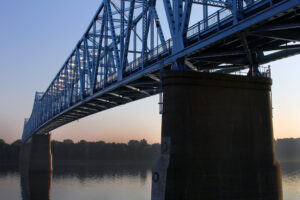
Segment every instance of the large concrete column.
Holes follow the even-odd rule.
[[[20,167],[22,171],[35,172],[48,172],[52,171],[52,164],[51,143],[51,138],[50,134],[45,134],[47,135],[34,135],[21,146],[20,159]]]
[[[163,86],[164,98],[162,124],[162,143],[160,159],[153,168],[152,195],[152,200],[193,200],[197,199],[212,200],[282,200],[281,174],[280,167],[275,158],[272,122],[272,115],[270,95],[271,80],[266,78],[251,77],[189,72],[172,71],[166,73],[163,78]]]

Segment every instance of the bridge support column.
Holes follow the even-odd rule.
[[[51,172],[52,170],[52,164],[51,143],[51,138],[50,134],[46,134],[48,135],[33,135],[26,143],[22,144],[21,148],[20,157],[20,167],[22,171],[31,172]]]
[[[281,172],[279,164],[275,159],[270,94],[271,80],[266,78],[233,76],[229,75],[175,71],[165,73],[163,81],[164,103],[163,107],[161,156],[153,169],[152,192],[152,200],[212,199],[219,200],[233,200],[237,199],[250,200],[282,200]]]

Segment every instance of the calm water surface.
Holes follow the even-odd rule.
[[[111,165],[69,166],[64,166],[56,167],[52,177],[49,175],[40,175],[32,177],[27,177],[21,176],[16,167],[0,167],[0,200],[26,200],[30,199],[55,200],[127,200],[150,200],[151,194],[151,169],[149,165],[132,165],[128,164],[124,165],[110,164]],[[284,200],[300,200],[300,162],[282,163]]]

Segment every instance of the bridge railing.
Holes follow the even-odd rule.
[[[74,84],[73,80],[79,81],[78,76],[80,75],[78,70],[76,71],[72,69],[72,71],[69,75],[68,70],[72,68],[72,63],[70,67],[68,63],[66,65],[66,69],[62,69],[60,73],[64,75],[53,81],[54,86],[48,91],[40,99],[35,105],[30,118],[25,124],[23,134],[25,139],[38,130],[40,126],[53,118],[64,110],[68,109],[72,105],[78,103],[91,94],[89,88],[85,89],[86,96],[82,97],[78,88],[73,91],[77,92],[72,94],[71,102],[67,102],[65,97],[71,95],[67,93],[66,88],[73,84]],[[187,32],[187,40],[205,32],[219,27],[223,24],[233,20],[233,16],[231,10],[223,8],[214,13],[207,18],[200,21],[189,28]],[[168,39],[165,43],[161,44],[148,52],[145,60],[139,57],[128,64],[124,70],[126,75],[136,72],[144,67],[145,63],[152,61],[158,60],[163,57],[171,55],[172,51],[173,43],[172,39]],[[107,76],[106,80],[102,80],[95,84],[96,91],[100,91],[109,85],[114,84],[117,80],[118,76],[118,72],[111,72]],[[261,2],[268,2],[271,0],[254,0],[247,5],[244,5],[244,10],[247,10]],[[70,83],[63,83],[64,77],[68,77],[73,76],[69,79]],[[74,50],[74,58],[76,52]],[[70,61],[75,62],[75,59]]]
[[[208,16],[208,18],[202,20],[190,27],[187,33],[187,38],[190,38],[194,36],[204,32],[212,27],[217,27],[221,25],[224,21],[232,17],[233,17],[232,11],[230,9],[224,8],[223,8]],[[250,8],[260,2],[265,1],[263,0],[254,0],[248,4],[244,4],[244,10]]]
[[[210,15],[208,18],[204,19],[193,25],[188,29],[187,33],[187,37],[188,39],[194,37],[192,36],[198,35],[204,32],[213,27],[215,27],[219,26],[225,21],[233,17],[232,12],[232,11],[226,8],[223,8]],[[154,59],[166,53],[171,53],[172,48],[173,44],[172,39],[168,39],[165,43],[161,44],[148,52],[147,62],[148,61]],[[140,57],[135,60],[131,62],[126,66],[125,71],[127,72],[131,72],[136,70],[140,67],[142,66],[143,62],[142,57]],[[254,0],[248,4],[244,4],[244,9],[247,9],[260,2],[265,0]]]
[[[173,43],[171,39],[170,39],[165,42],[166,43],[161,44],[148,52],[147,55],[147,61],[153,60],[154,59],[158,59],[158,58],[166,55],[171,53],[172,46],[173,48]],[[135,60],[131,62],[126,66],[125,71],[125,72],[130,73],[137,70],[138,69],[143,65],[143,61],[142,57],[140,57]]]

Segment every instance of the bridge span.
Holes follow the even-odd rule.
[[[166,41],[163,32],[166,28],[162,29],[157,13],[155,1],[149,1],[145,6],[143,1],[131,1],[129,6],[125,1],[119,5],[114,1],[108,1],[104,0],[84,35],[80,40],[45,92],[36,92],[32,113],[29,119],[25,119],[22,141],[26,141],[32,134],[44,134],[60,126],[89,115],[120,105],[153,95],[161,92],[160,85],[160,71],[173,69],[177,68],[202,72],[221,73],[230,73],[242,70],[246,68],[255,68],[260,65],[300,53],[299,44],[290,44],[290,42],[299,41],[298,32],[300,28],[298,21],[299,4],[298,0],[288,1],[251,0],[238,10],[229,9],[226,1],[212,1],[208,6],[215,3],[221,9],[193,25],[185,28],[182,24],[189,24],[189,14],[194,4],[199,4],[203,1],[187,1],[183,14],[184,16],[177,20],[181,26],[177,28],[171,13],[166,12],[169,22],[170,32],[173,37]],[[155,27],[159,39],[155,42],[154,31]],[[279,51],[266,55],[264,51],[275,51]],[[144,29],[141,34],[137,31],[138,27]],[[174,44],[176,40],[180,40],[179,44]],[[167,7],[169,1],[164,1]],[[154,43],[161,43],[155,47]]]
[[[31,118],[25,119],[22,142],[26,143],[36,136],[46,135],[52,130],[63,125],[92,114],[143,98],[163,92],[165,93],[164,106],[162,142],[162,155],[154,170],[152,199],[191,199],[206,194],[206,191],[195,191],[193,186],[189,191],[196,196],[184,197],[183,190],[173,191],[177,188],[187,188],[187,182],[198,185],[194,182],[186,181],[183,171],[175,171],[178,167],[175,163],[182,158],[181,163],[198,166],[191,171],[197,171],[202,165],[197,158],[184,159],[179,152],[194,151],[200,156],[201,152],[190,138],[201,140],[196,133],[200,130],[214,133],[223,130],[232,137],[228,144],[232,144],[230,151],[242,151],[243,147],[237,144],[249,145],[249,149],[243,153],[253,156],[253,152],[265,152],[261,158],[257,153],[248,163],[251,167],[243,169],[231,167],[226,168],[225,176],[233,177],[231,170],[235,169],[243,173],[246,169],[254,173],[234,178],[252,180],[251,176],[268,180],[269,187],[260,189],[266,191],[266,199],[281,199],[280,168],[273,155],[272,124],[269,96],[271,81],[260,68],[264,64],[300,53],[300,0],[163,0],[163,8],[158,8],[156,0],[103,0],[99,8],[87,29],[45,92],[36,92]],[[234,195],[241,197],[247,187],[253,190],[247,192],[263,196],[265,192],[254,192],[252,183],[247,183],[243,189],[236,187]],[[171,127],[175,124],[181,124],[177,130],[186,131],[192,129],[190,136],[181,136]],[[232,188],[224,186],[226,195],[214,199],[233,199],[230,195],[225,197]],[[238,155],[233,152],[227,159],[242,162]],[[245,144],[244,139],[252,136],[257,143]],[[189,119],[203,125],[206,129],[185,122]],[[239,121],[241,117],[253,122],[251,126]],[[213,140],[225,140],[207,136],[211,142],[219,147],[223,144],[214,143]],[[191,16],[197,16],[199,20],[196,24],[191,24]],[[167,27],[162,26],[161,17],[167,18]],[[232,136],[233,132],[245,132],[244,138],[238,135]],[[228,112],[232,109],[232,116],[227,119],[223,112]],[[206,106],[220,109],[217,111],[206,110]],[[183,98],[192,98],[199,103],[187,101]],[[270,169],[269,175],[256,175],[265,172]],[[236,76],[241,72],[246,72],[246,76]],[[218,130],[213,128],[212,122],[219,126]],[[216,159],[226,162],[225,156],[221,158]],[[219,166],[215,161],[209,166]],[[176,185],[177,179],[184,183]],[[170,191],[176,193],[178,197],[171,195]],[[190,110],[199,110],[198,115]],[[213,86],[225,88],[221,91]],[[236,105],[229,104],[230,98]],[[211,159],[204,156],[199,160]],[[224,111],[222,106],[231,108]],[[202,111],[208,113],[199,116]],[[175,91],[173,86],[179,85]],[[166,186],[167,180],[172,182]],[[171,35],[168,40],[165,35]],[[221,100],[227,98],[227,103]],[[258,164],[263,170],[258,170]],[[169,130],[175,131],[170,135]],[[234,101],[238,97],[240,101]],[[211,104],[206,101],[215,102]],[[189,145],[194,147],[189,149]],[[192,155],[187,153],[187,157]],[[183,113],[186,117],[182,118]]]

